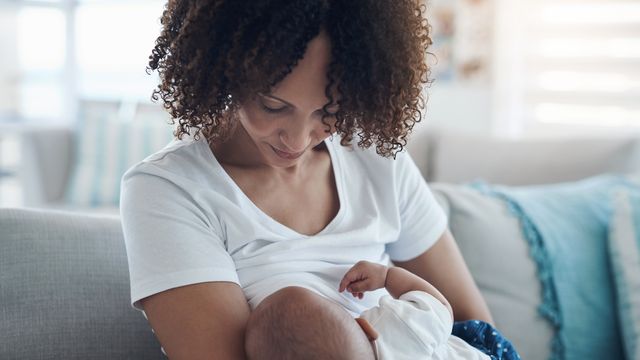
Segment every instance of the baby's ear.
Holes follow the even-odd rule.
[[[379,336],[377,332],[373,327],[366,319],[359,317],[354,319],[356,320],[356,321],[360,326],[367,336],[369,340],[369,341],[373,341],[377,339],[378,337]]]

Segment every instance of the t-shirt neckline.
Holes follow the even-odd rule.
[[[250,206],[258,216],[262,217],[270,225],[298,237],[308,238],[322,235],[331,230],[339,223],[342,218],[345,211],[345,201],[343,193],[343,188],[341,172],[342,168],[337,155],[333,146],[333,142],[327,138],[323,141],[328,150],[331,161],[331,165],[339,201],[339,210],[332,220],[321,230],[317,233],[312,235],[303,234],[279,222],[267,214],[254,203],[237,184],[220,163],[211,150],[206,140],[196,141],[201,143],[202,149],[213,164],[216,169],[235,190],[241,194],[242,200]]]

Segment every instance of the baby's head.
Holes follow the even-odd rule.
[[[350,359],[375,359],[373,348],[371,341],[376,337],[370,331],[362,319],[356,320],[341,306],[309,290],[294,286],[281,289],[267,297],[252,312],[248,321],[245,339],[245,347],[249,360],[283,359],[329,359],[333,360]]]

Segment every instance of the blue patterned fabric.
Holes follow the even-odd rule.
[[[480,320],[456,321],[453,326],[452,335],[457,336],[472,346],[489,356],[493,360],[519,360],[521,359],[515,348],[510,341],[503,336],[500,332],[489,323]]]
[[[538,268],[538,275],[543,287],[542,302],[539,313],[549,320],[556,330],[556,335],[552,341],[552,359],[580,360],[593,359],[623,359],[623,351],[616,311],[613,280],[607,257],[607,238],[608,224],[612,213],[611,194],[617,187],[628,185],[623,176],[603,175],[576,182],[524,187],[492,186],[479,182],[472,185],[476,189],[504,200],[513,214],[519,218],[525,238],[530,246],[530,253]]]

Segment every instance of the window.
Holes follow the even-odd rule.
[[[150,102],[149,98],[159,79],[156,73],[146,75],[145,68],[150,54],[160,30],[160,20],[165,2],[161,0],[14,0],[0,2],[0,42],[2,46],[0,57],[0,159],[0,206],[20,206],[24,198],[19,176],[20,152],[18,133],[22,121],[50,123],[54,122],[71,124],[76,121],[79,104],[85,100],[129,103]]]
[[[159,79],[156,72],[148,76],[145,71],[155,40],[161,31],[160,20],[163,9],[164,1],[86,1],[77,7],[75,40],[77,48],[77,63],[78,91],[82,97],[120,99],[121,97],[138,100],[148,100]]]
[[[160,22],[165,0],[15,0],[9,3],[0,4],[0,19],[5,20],[1,29],[6,30],[2,36],[3,42],[7,47],[15,47],[15,51],[7,50],[7,54],[17,53],[2,60],[4,70],[0,70],[0,80],[6,96],[18,101],[0,103],[0,114],[16,114],[20,118],[31,120],[36,119],[72,122],[75,118],[78,100],[83,98],[148,102],[152,91],[158,82],[157,73],[145,74],[145,68],[150,54],[160,30]]]
[[[590,133],[609,130],[618,131],[640,130],[640,3],[636,1],[574,0],[498,0],[496,41],[498,46],[495,66],[496,84],[495,114],[498,119],[498,124],[512,134],[529,133]]]
[[[24,6],[17,11],[17,33],[18,89],[19,109],[22,116],[30,118],[52,117],[58,119],[64,117],[65,95],[65,85],[66,38],[65,34],[66,18],[62,9],[54,7]]]

